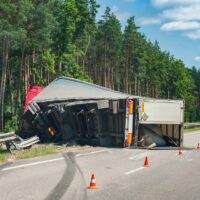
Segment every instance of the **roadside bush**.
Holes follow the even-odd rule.
[[[13,118],[5,122],[5,124],[4,131],[7,132],[15,131],[16,130],[18,121],[17,122],[17,117],[11,117]]]

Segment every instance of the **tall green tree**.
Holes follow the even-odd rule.
[[[103,16],[103,20],[98,21],[98,26],[96,36],[96,43],[97,47],[96,51],[98,71],[99,76],[97,78],[98,83],[103,85],[103,86],[119,90],[119,68],[121,64],[121,57],[122,37],[121,26],[115,15],[112,13],[110,8],[107,8],[104,15]]]
[[[138,46],[137,42],[138,36],[138,28],[140,28],[136,26],[134,17],[132,17],[127,20],[127,26],[125,27],[124,36],[123,46],[124,60],[124,83],[124,92],[129,93],[133,92],[132,91],[131,87],[132,85],[132,79],[133,81],[136,77],[136,71],[137,69],[136,62],[138,50]]]
[[[4,126],[4,122],[3,118],[4,114],[4,99],[6,86],[6,82],[8,75],[8,71],[10,75],[9,77],[11,80],[11,76],[12,66],[9,66],[10,56],[10,54],[14,52],[17,53],[19,50],[21,46],[21,42],[25,37],[25,31],[24,27],[27,17],[26,17],[28,12],[29,12],[30,7],[30,3],[24,0],[18,0],[16,1],[1,1],[0,6],[0,41],[2,41],[1,50],[2,54],[1,55],[1,61],[2,59],[1,66],[1,79],[0,92],[1,96],[0,101],[0,130],[2,131]],[[11,95],[11,104],[12,106],[13,96],[13,92]]]

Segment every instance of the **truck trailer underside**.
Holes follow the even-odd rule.
[[[104,146],[115,146],[122,147],[127,146],[125,139],[126,123],[126,107],[127,103],[126,100],[100,100],[96,101],[81,101],[56,103],[52,103],[48,105],[44,105],[40,104],[40,107],[44,109],[34,116],[29,111],[24,115],[20,133],[22,137],[28,137],[37,134],[42,142],[68,143],[73,142],[80,144],[84,144]],[[142,124],[138,122],[137,115],[134,115],[132,125],[132,138],[131,145],[143,147],[153,147],[157,146],[161,147],[168,146],[180,146],[181,144],[180,136],[181,126],[172,124]]]
[[[98,101],[81,101],[61,103],[56,103],[45,106],[45,109],[36,116],[35,115],[35,119],[30,119],[34,116],[30,113],[26,113],[24,116],[21,130],[21,134],[25,137],[27,133],[32,134],[31,132],[37,132],[42,142],[61,142],[66,143],[70,141],[76,140],[76,142],[83,144],[99,145],[104,146],[123,146],[124,134],[125,121],[126,101],[124,100],[116,101],[100,100]],[[28,123],[28,121],[33,122],[34,123]]]

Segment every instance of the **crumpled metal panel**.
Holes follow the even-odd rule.
[[[50,102],[57,101],[74,100],[78,100],[97,99],[125,99],[129,97],[130,95],[119,92],[103,87],[93,84],[82,81],[79,80],[66,77],[61,77],[56,79],[47,86],[41,93],[36,96],[33,100],[37,102]]]

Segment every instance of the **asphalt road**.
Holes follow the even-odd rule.
[[[0,168],[0,200],[40,200],[77,199],[84,200],[88,199],[111,200],[131,199],[138,200],[177,200],[200,200],[200,186],[199,182],[200,172],[200,151],[194,150],[185,150],[182,156],[178,156],[178,150],[146,150],[124,149],[102,148],[97,148],[96,150],[83,152],[76,154],[70,153],[62,155],[61,154],[40,158],[31,159],[23,161],[18,161],[12,164]],[[195,147],[200,140],[200,132],[185,135],[185,146]],[[96,182],[98,189],[94,190],[90,190],[86,189],[89,184],[92,172],[95,174]],[[145,156],[148,156],[150,167],[145,169],[143,166]]]

